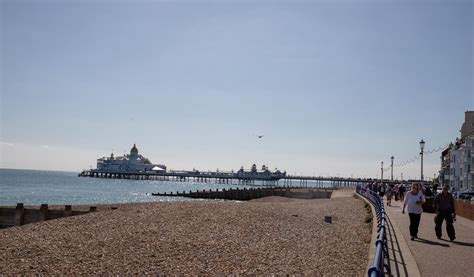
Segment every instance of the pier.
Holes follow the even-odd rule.
[[[124,171],[102,171],[101,170],[84,170],[77,176],[84,177],[115,179],[142,180],[173,181],[178,182],[216,183],[221,184],[259,186],[287,186],[310,187],[317,187],[321,188],[326,187],[334,188],[347,187],[355,187],[359,184],[365,184],[369,182],[381,182],[381,180],[368,178],[329,177],[296,175],[285,175],[284,177],[262,178],[256,178],[246,177],[244,178],[235,172],[228,172],[210,171],[206,172],[194,171],[166,171],[161,172],[157,171],[132,172]],[[383,180],[383,183],[391,183],[396,184],[400,183],[409,184],[413,182],[421,182],[418,180],[406,180],[402,181],[398,180]],[[422,182],[426,184],[432,183],[428,181]]]

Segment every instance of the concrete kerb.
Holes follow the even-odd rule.
[[[376,242],[378,233],[376,212],[374,207],[371,202],[361,195],[359,193],[355,192],[355,196],[356,195],[361,199],[367,203],[368,203],[371,208],[372,218],[373,216],[372,223],[372,235],[371,239],[367,265],[366,272],[372,267],[375,256],[376,245],[375,242]]]
[[[420,271],[416,262],[413,256],[403,235],[397,225],[396,222],[392,221],[392,226],[394,230],[395,234],[399,240],[399,247],[402,254],[403,252],[403,257],[407,271],[409,276],[420,277],[421,275]],[[355,195],[356,195],[370,205],[373,217],[372,233],[372,237],[370,245],[369,254],[369,258],[367,268],[367,272],[372,265],[374,260],[375,254],[375,242],[377,239],[377,230],[378,232],[377,224],[377,220],[376,215],[375,208],[371,202],[361,195],[355,191]],[[392,272],[392,276],[401,276],[399,275],[394,275],[394,272]],[[388,217],[388,214],[385,215]]]

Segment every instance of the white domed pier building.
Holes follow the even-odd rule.
[[[97,171],[108,172],[141,172],[162,171],[166,171],[166,166],[159,164],[154,164],[147,158],[139,154],[138,150],[135,144],[134,144],[130,151],[130,153],[122,156],[114,157],[113,153],[108,157],[104,157],[97,160]]]

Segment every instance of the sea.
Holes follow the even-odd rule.
[[[220,184],[212,182],[207,183],[193,182],[185,182],[142,180],[104,179],[100,178],[78,177],[79,172],[45,171],[32,170],[0,169],[0,205],[15,205],[22,202],[24,205],[55,204],[87,205],[93,204],[131,203],[164,201],[192,200],[188,198],[178,197],[168,197],[152,196],[151,193],[160,192],[192,191],[205,189],[242,188],[252,186],[245,186],[237,183],[231,184]]]

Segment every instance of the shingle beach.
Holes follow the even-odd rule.
[[[127,274],[244,275],[298,274],[311,275],[364,275],[368,257],[371,229],[365,222],[366,214],[363,201],[352,197],[329,199],[301,200],[276,197],[267,197],[247,202],[221,201],[187,201],[118,205],[118,209],[110,210],[99,207],[99,212],[79,216],[53,220],[0,230],[0,274],[34,273],[47,274]],[[328,215],[333,216],[333,224],[324,223],[323,218]]]

